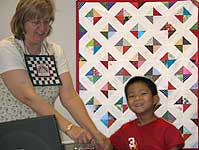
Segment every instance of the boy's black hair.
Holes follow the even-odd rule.
[[[157,95],[158,93],[156,84],[151,80],[145,77],[141,76],[135,76],[129,80],[125,86],[125,95],[127,100],[128,100],[127,95],[127,90],[129,86],[135,83],[140,82],[145,83],[148,87],[152,93],[153,96]]]

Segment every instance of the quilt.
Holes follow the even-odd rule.
[[[124,87],[126,83],[131,77],[139,75],[146,76],[155,82],[158,88],[158,93],[160,97],[160,107],[155,111],[156,115],[163,118],[173,124],[179,129],[185,140],[185,148],[198,149],[198,34],[198,2],[189,0],[179,1],[164,0],[149,1],[145,0],[135,1],[114,0],[110,1],[96,0],[80,0],[76,2],[77,9],[77,56],[76,60],[77,64],[76,70],[77,74],[77,90],[85,105],[90,116],[96,125],[98,129],[108,136],[114,133],[122,124],[137,117],[128,108],[124,92]]]

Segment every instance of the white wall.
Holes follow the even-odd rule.
[[[53,31],[50,37],[50,40],[54,41],[59,44],[65,49],[67,57],[69,64],[69,66],[73,81],[75,87],[76,81],[75,83],[76,77],[76,26],[76,4],[75,0],[55,0],[56,4],[56,12],[55,21],[53,25]],[[11,18],[15,11],[15,8],[17,4],[18,0],[0,0],[0,11],[1,9],[0,18],[0,40],[5,37],[11,35],[10,26],[10,22]],[[60,103],[58,99],[56,102],[56,107],[61,113],[72,121],[74,122],[68,112],[64,110]],[[64,136],[63,139],[64,143],[67,143],[71,141],[68,137]]]

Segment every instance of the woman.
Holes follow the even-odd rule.
[[[100,132],[99,132],[90,118],[85,108],[83,103],[74,88],[67,64],[67,62],[62,48],[57,44],[48,42],[46,38],[48,37],[51,32],[52,28],[51,26],[54,20],[55,10],[54,2],[51,0],[20,0],[17,6],[16,11],[11,21],[11,30],[14,36],[4,39],[0,43],[0,122],[15,120],[39,116],[55,114],[60,129],[64,132],[76,142],[81,143],[86,143],[91,141],[91,140],[95,142],[96,148],[101,150],[110,148],[110,141]],[[59,112],[54,109],[53,105],[58,95],[63,106],[71,113],[73,117],[81,127],[76,126],[62,116]]]

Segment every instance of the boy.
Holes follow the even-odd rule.
[[[159,102],[159,98],[156,85],[149,79],[139,76],[131,78],[128,82],[125,87],[125,94],[127,101],[129,109],[133,111],[137,115],[137,119],[124,124],[123,126],[110,137],[114,150],[177,150],[181,149],[184,145],[184,141],[178,129],[171,124],[162,119],[157,117],[154,112],[155,111],[155,107]]]

